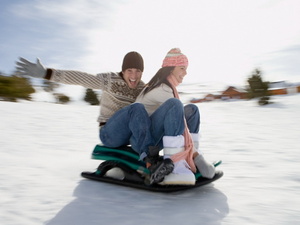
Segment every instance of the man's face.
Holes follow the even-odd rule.
[[[142,71],[140,69],[130,68],[129,68],[124,71],[122,71],[123,75],[123,78],[130,88],[134,89],[137,88],[138,85],[141,80],[142,75]]]

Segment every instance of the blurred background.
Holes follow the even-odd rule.
[[[34,62],[38,56],[44,65],[51,68],[79,70],[93,74],[109,71],[120,71],[123,57],[128,52],[133,50],[141,53],[145,61],[145,68],[143,79],[146,83],[160,67],[163,59],[168,51],[174,47],[178,47],[188,56],[190,63],[184,83],[224,83],[232,85],[244,85],[252,71],[257,67],[263,71],[264,79],[273,82],[281,81],[300,82],[300,28],[298,24],[300,17],[300,2],[296,0],[246,0],[242,1],[232,0],[215,0],[211,1],[199,0],[175,0],[171,2],[163,0],[121,0],[117,1],[81,0],[30,0],[26,1],[18,0],[11,1],[5,0],[0,2],[0,55],[0,70],[2,74],[10,75],[14,73],[15,61],[21,56]]]
[[[109,224],[149,224],[166,222],[170,224],[202,224],[206,225],[237,224],[299,224],[300,192],[299,168],[300,76],[300,1],[296,0],[138,0],[25,0],[1,0],[0,5],[0,88],[0,156],[1,160],[0,181],[0,204],[6,207],[0,211],[0,219],[5,225],[26,224],[99,224],[99,221]],[[99,143],[97,116],[100,108],[89,105],[101,105],[101,91],[75,86],[58,84],[40,79],[15,76],[15,63],[20,56],[35,62],[38,56],[45,67],[70,70],[77,70],[93,74],[110,71],[119,72],[124,55],[130,51],[139,51],[145,60],[143,79],[147,83],[161,66],[162,60],[170,49],[178,46],[189,58],[188,74],[178,89],[183,103],[196,103],[201,112],[201,148],[209,160],[223,159],[220,169],[224,171],[224,177],[214,184],[189,192],[170,195],[158,195],[106,184],[97,184],[83,180],[79,175],[84,170],[94,170],[99,163],[90,159],[90,154],[95,145]],[[47,103],[68,103],[67,106]]]

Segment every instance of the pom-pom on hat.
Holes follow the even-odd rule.
[[[188,58],[183,54],[182,54],[180,49],[178,48],[172,48],[167,54],[163,61],[162,67],[166,67],[181,66],[188,66]]]
[[[144,62],[142,56],[137,52],[133,51],[128,53],[124,56],[122,67],[122,71],[124,71],[129,68],[133,68],[140,69],[143,73],[144,67]]]

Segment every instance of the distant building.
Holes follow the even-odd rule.
[[[221,97],[221,99],[225,100],[230,99],[246,99],[247,97],[247,92],[241,89],[236,88],[232,86],[229,86],[226,90],[222,92]]]
[[[203,98],[195,98],[189,101],[192,103],[199,103],[203,102],[212,101],[218,99],[226,100],[231,99],[248,99],[248,93],[243,89],[237,88],[233,86],[229,86],[225,91],[221,92],[221,94],[208,94]],[[270,95],[282,95],[289,94],[300,93],[300,85],[299,83],[295,84],[289,84],[284,81],[280,81],[278,82],[270,82],[269,84],[268,91]]]
[[[204,102],[204,99],[197,98],[193,98],[193,99],[189,101],[192,103],[199,103]]]
[[[268,90],[270,95],[281,95],[290,94],[294,94],[298,92],[300,92],[299,87],[299,85],[295,84],[289,84],[284,81],[280,81],[276,82],[270,82],[269,84],[269,88]]]
[[[212,94],[207,94],[204,99],[206,100],[204,101],[212,101],[216,99],[216,96]]]

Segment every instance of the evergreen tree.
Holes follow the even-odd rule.
[[[262,72],[258,69],[257,68],[252,72],[252,76],[247,80],[249,85],[249,86],[247,89],[248,95],[250,99],[255,98],[259,98],[259,102],[258,100],[259,105],[265,105],[269,103],[268,84],[270,82],[264,82],[262,78]]]
[[[43,89],[47,92],[53,92],[55,88],[59,87],[59,84],[55,82],[50,81],[45,79],[44,81],[43,79]]]
[[[56,102],[59,104],[64,104],[69,102],[70,100],[70,98],[64,94],[60,93],[55,93],[53,94],[56,99]]]
[[[28,80],[27,79],[23,77],[11,76],[4,76],[0,75],[0,96],[3,100],[12,101],[17,101],[17,99],[22,99],[31,100],[31,98],[30,94],[34,93],[35,91]]]
[[[100,103],[98,99],[98,97],[95,92],[91,89],[87,88],[89,89],[86,89],[86,93],[84,99],[84,100],[92,105],[99,105]]]

